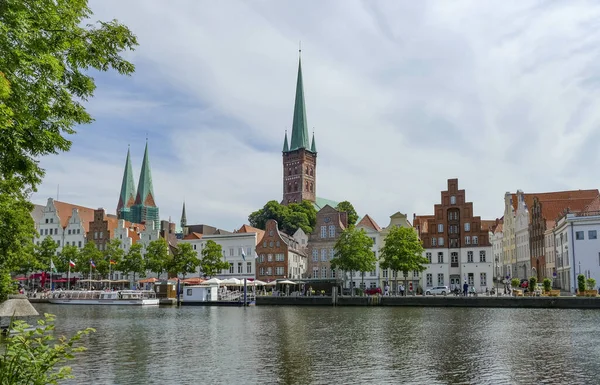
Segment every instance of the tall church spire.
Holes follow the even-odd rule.
[[[301,57],[299,59],[297,82],[295,100],[293,120],[290,149],[292,151],[302,148],[309,150],[309,136],[308,132],[304,97],[302,72],[301,65]]]
[[[288,140],[287,135],[287,129],[285,132],[285,137],[284,141],[283,152],[288,152],[289,150]]]
[[[311,150],[310,151],[316,154],[317,153],[315,139],[314,132],[313,130],[312,142],[311,146]]]
[[[183,232],[187,224],[186,214],[185,205],[185,200],[183,203],[183,207],[182,212],[180,224]]]
[[[148,142],[146,141],[144,156],[139,180],[138,185],[138,189],[136,198],[135,203],[137,205],[142,205],[152,207],[156,207],[154,196],[152,180],[151,171],[148,152]]]
[[[123,175],[122,183],[117,210],[117,215],[120,219],[124,219],[128,220],[130,219],[123,216],[128,216],[121,212],[129,212],[129,208],[135,203],[136,195],[136,189],[132,169],[130,157],[130,149],[128,148],[126,159],[125,167]]]

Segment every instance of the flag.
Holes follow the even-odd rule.
[[[90,264],[92,268],[96,268],[96,266],[94,262],[92,261],[94,260],[90,260]]]
[[[71,267],[75,267],[76,264],[71,260],[70,259],[69,264]]]
[[[259,256],[258,255],[255,250],[255,254],[254,258],[257,259],[258,259]]]
[[[244,261],[246,260],[246,256],[243,247],[241,250],[241,255]]]
[[[116,261],[112,260],[110,260],[110,264],[113,265],[117,264],[116,263]]]
[[[56,273],[57,271],[57,270],[51,258],[50,264],[50,268],[52,272]]]

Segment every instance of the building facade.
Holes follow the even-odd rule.
[[[395,284],[399,282],[406,286],[406,290],[408,291],[411,285],[416,289],[419,286],[421,274],[418,272],[409,272],[405,278],[400,273],[386,269],[381,269],[379,265],[380,261],[380,254],[379,250],[385,245],[385,240],[390,230],[395,227],[412,227],[411,223],[408,220],[407,215],[397,211],[395,214],[391,215],[389,224],[379,232],[378,246],[376,255],[378,259],[377,265],[379,282],[379,287],[383,288],[389,283],[392,292],[396,292],[398,288]],[[419,231],[415,228],[417,232]]]
[[[359,287],[363,289],[370,288],[383,287],[381,281],[381,270],[379,264],[379,259],[377,260],[375,267],[372,271],[363,273],[359,272],[354,272],[351,283],[352,287]],[[372,250],[376,258],[378,258],[379,258],[379,248],[381,247],[381,227],[367,214],[360,220],[356,226],[357,229],[364,230],[373,242]]]
[[[531,275],[530,243],[529,232],[529,211],[524,199],[523,193],[519,190],[517,193],[517,206],[515,222],[515,237],[516,243],[515,247],[516,257],[515,264],[511,267],[515,278],[528,279]]]
[[[308,251],[307,279],[339,279],[339,271],[331,268],[330,260],[334,258],[334,247],[340,235],[347,228],[347,213],[339,211],[328,205],[317,212],[316,223],[312,233],[309,234]]]
[[[494,277],[498,282],[503,280],[506,276],[503,268],[504,254],[503,231],[503,219],[496,220],[496,224],[490,231],[490,242],[492,246],[492,250],[494,266]]]
[[[265,231],[262,237],[259,241],[256,247],[257,261],[257,268],[256,278],[263,281],[270,281],[278,279],[300,279],[306,277],[307,257],[305,253],[302,249],[299,241],[278,230],[278,223],[272,219],[267,221]]]
[[[413,223],[418,230],[425,249],[424,255],[430,262],[426,267],[421,282],[424,291],[434,286],[449,286],[451,290],[455,288],[461,288],[464,281],[479,292],[483,292],[493,287],[494,268],[491,244],[489,238],[489,231],[494,225],[496,221],[483,221],[479,216],[475,216],[473,210],[473,203],[466,201],[465,190],[458,190],[458,179],[449,179],[447,191],[441,191],[441,202],[434,205],[434,216],[415,216]]]

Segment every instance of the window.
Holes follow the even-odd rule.
[[[452,252],[451,255],[451,262],[454,267],[458,267],[458,253],[456,252]]]
[[[438,286],[443,286],[444,284],[444,275],[443,273],[439,273],[438,276],[438,280],[437,282]]]
[[[266,248],[267,247],[267,243],[265,240],[263,243],[263,247]]]
[[[261,254],[259,258],[259,261],[260,263],[264,263],[265,259],[265,258],[264,254]]]
[[[314,262],[318,262],[319,253],[318,249],[313,249],[312,254],[312,261]]]
[[[272,275],[272,269],[273,268],[269,267],[267,269],[267,275],[270,276]]]
[[[474,262],[473,257],[473,251],[468,251],[467,254],[467,262],[471,263]]]
[[[246,273],[252,273],[252,266],[251,262],[247,262],[247,266]]]
[[[284,267],[276,267],[276,275],[280,276],[284,275]]]
[[[427,252],[426,254],[426,258],[427,258],[429,264],[433,263],[432,262],[432,254],[431,252]]]
[[[438,252],[438,263],[442,264],[443,262],[444,264],[444,257],[443,252]]]
[[[469,236],[465,236],[465,243],[466,245],[470,245],[471,243],[471,237]]]
[[[49,219],[47,217],[45,220],[45,223],[49,223]]]
[[[77,234],[80,234],[80,229],[77,229]]]
[[[334,249],[330,249],[329,252],[329,259],[332,260],[335,256],[335,251]]]
[[[60,247],[60,240],[57,241],[57,246]]]
[[[276,247],[280,247],[280,241],[276,241]]]
[[[376,271],[374,270],[369,272],[371,273],[369,275],[372,277],[376,276]]]
[[[282,253],[280,253],[275,255],[275,261],[280,262],[284,262],[285,258],[284,259],[284,254]]]
[[[231,248],[229,250],[229,255],[232,256],[234,255],[234,250],[235,249]]]
[[[237,270],[238,274],[242,274],[243,272],[242,264],[243,263],[239,262],[237,268],[238,266]]]
[[[413,271],[413,278],[419,278],[419,272],[417,271]]]
[[[444,225],[442,224],[438,224],[438,233],[443,233],[444,229]]]
[[[481,249],[479,257],[481,263],[482,262],[486,262],[486,253],[483,249],[482,251]]]
[[[246,254],[246,256],[251,256],[252,254],[252,252],[251,247],[247,247]]]
[[[444,239],[443,237],[439,237],[438,240],[438,244],[439,246],[443,246],[444,244]]]
[[[318,267],[314,267],[313,270],[313,278],[318,278]]]
[[[428,273],[430,274],[426,274],[426,286],[429,287],[433,286],[432,283],[433,283],[432,274]]]
[[[336,271],[335,269],[331,269],[330,272],[331,278],[336,278]]]
[[[437,244],[437,238],[432,238],[431,240],[431,244],[432,246],[436,246]]]
[[[229,273],[233,274],[234,272],[234,267],[233,263],[229,263]]]
[[[268,262],[272,262],[272,254],[268,254],[267,258]]]
[[[588,239],[597,239],[597,231],[595,230],[589,230],[588,233]]]
[[[476,236],[472,236],[472,241],[473,245],[477,245],[478,243],[478,237]]]
[[[50,218],[50,223],[53,223],[53,218]]]
[[[325,226],[321,226],[321,238],[326,238],[327,236],[327,227]]]
[[[99,234],[99,237],[102,238],[103,238],[103,234],[102,230]]]
[[[69,229],[68,232],[69,235],[71,235],[71,229]]]
[[[51,228],[48,230],[50,231],[50,235],[53,235],[53,229]]]
[[[330,238],[334,238],[336,236],[335,225],[329,225],[329,236]]]
[[[578,231],[574,234],[576,234],[576,240],[584,240],[584,232],[582,231]]]
[[[383,270],[383,278],[388,278],[388,269],[384,269],[386,270]]]
[[[483,273],[480,273],[480,286],[483,287],[487,286],[487,274],[485,272],[481,272]]]
[[[323,266],[321,269],[321,278],[327,278],[327,267]]]
[[[94,239],[97,239],[98,237],[98,232],[94,232]]]
[[[272,241],[269,242],[269,246],[271,249],[274,245],[274,242]]]
[[[466,222],[465,224],[464,222],[464,231],[468,232],[469,230],[470,232],[470,223]]]
[[[469,286],[474,286],[474,273],[468,273],[468,282]]]
[[[456,198],[455,196],[451,196],[450,199],[450,204],[455,205],[456,203]]]
[[[327,249],[321,249],[321,260],[322,262],[326,262],[327,260]]]
[[[82,248],[80,247],[82,247],[82,242],[80,241],[78,241],[78,247]]]

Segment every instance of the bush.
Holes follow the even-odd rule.
[[[584,275],[583,274],[579,274],[577,277],[578,287],[578,292],[581,294],[583,294],[586,288],[586,279]]]
[[[587,290],[596,290],[596,280],[592,278],[588,278],[586,281],[587,286]]]
[[[56,384],[61,380],[73,377],[69,366],[58,366],[73,358],[75,353],[85,351],[85,347],[76,347],[75,343],[80,340],[82,336],[86,335],[96,330],[89,328],[78,332],[69,339],[63,336],[57,339],[51,334],[54,330],[54,316],[50,314],[45,314],[45,319],[38,320],[36,329],[26,330],[31,326],[22,321],[16,321],[11,325],[16,334],[6,338],[4,354],[0,356],[0,381],[1,385],[34,384]]]
[[[517,278],[513,278],[511,281],[511,285],[514,289],[515,288],[519,287],[520,283],[520,280]]]
[[[549,292],[551,290],[552,282],[550,278],[544,278],[543,283],[544,290],[545,292]]]
[[[533,292],[536,290],[537,286],[537,277],[533,276],[529,278],[529,282],[528,287],[529,292]]]

